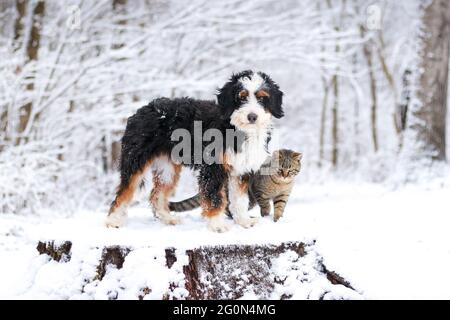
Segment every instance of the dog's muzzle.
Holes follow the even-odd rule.
[[[256,114],[252,112],[248,114],[247,117],[248,120],[250,124],[254,124],[256,121],[258,117],[257,114]]]

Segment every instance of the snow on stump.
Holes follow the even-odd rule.
[[[76,248],[69,240],[58,244],[53,241],[39,242],[37,248],[39,253],[48,255],[48,261],[41,268],[50,268],[53,275],[62,275],[53,285],[49,285],[52,291],[61,293],[58,297],[64,299],[233,299],[361,299],[361,295],[353,289],[350,283],[334,272],[327,269],[314,249],[314,243],[286,242],[281,244],[208,246],[190,249],[118,246],[108,246],[101,248]],[[71,276],[70,272],[81,274]]]

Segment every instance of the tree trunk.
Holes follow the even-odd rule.
[[[42,21],[44,15],[45,7],[45,1],[38,1],[35,6],[33,10],[32,17],[32,22],[30,30],[30,34],[27,45],[26,49],[27,57],[27,62],[34,61],[38,60],[38,52],[40,44]],[[25,129],[30,118],[32,107],[32,102],[30,102],[21,107],[19,119],[19,133],[23,133]],[[34,90],[34,83],[32,82],[27,84],[26,88],[29,92]],[[17,142],[19,144],[22,138],[27,138],[25,137],[20,137]]]
[[[128,0],[113,0],[113,10],[115,11],[119,9],[121,8],[119,7],[126,5],[127,1]]]
[[[23,21],[26,13],[26,7],[27,1],[23,0],[16,0],[16,8],[17,14],[14,25],[14,39],[16,47],[16,49],[20,47],[19,42],[23,35],[23,31],[24,27]]]
[[[374,150],[376,153],[379,147],[378,144],[377,121],[377,88],[375,76],[374,72],[373,59],[373,51],[372,49],[373,45],[373,41],[371,40],[363,44],[363,52],[367,63],[369,79],[370,90],[371,100],[371,113],[370,111],[371,119],[371,133]],[[359,25],[361,38],[364,38],[366,31],[365,27],[363,25]]]
[[[14,43],[13,41],[14,50],[18,50],[22,47],[21,42],[23,39],[23,34],[24,24],[23,22],[25,18],[27,1],[23,0],[16,0],[16,15],[14,23]],[[9,124],[8,123],[8,108],[4,108],[6,109],[0,113],[0,131],[4,132],[4,140],[5,142],[9,140],[8,129]],[[20,66],[17,66],[16,72],[19,73],[21,69]],[[4,146],[0,144],[0,150],[1,152]]]
[[[422,150],[426,157],[430,157],[434,160],[445,160],[446,152],[445,147],[447,96],[448,71],[449,53],[449,42],[450,6],[448,0],[435,0],[423,8],[424,14],[422,19],[423,29],[419,38],[422,49],[420,53],[420,61],[416,72],[420,72],[417,76],[417,83],[415,95],[419,102],[413,109],[407,120],[412,120],[408,126],[414,133],[416,139],[422,143]]]
[[[325,77],[324,75],[322,79],[323,85],[324,94],[323,96],[321,112],[320,129],[319,153],[319,160],[318,164],[320,168],[324,159],[324,151],[325,137],[326,115],[326,108],[328,103],[329,87],[329,86]]]
[[[402,151],[404,140],[404,134],[407,124],[407,119],[408,111],[410,106],[411,94],[411,70],[405,69],[402,75],[402,79],[401,94],[400,101],[396,105],[396,109],[394,119],[396,130],[399,135],[398,152]]]
[[[356,87],[355,89],[355,97],[353,113],[354,113],[353,122],[354,139],[355,143],[354,142],[355,153],[354,162],[355,166],[357,166],[360,156],[361,152],[360,139],[360,129],[359,125],[360,117],[360,103],[359,92],[358,94]],[[352,58],[352,72],[353,74],[357,74],[359,68],[358,63],[358,55],[355,53]]]
[[[109,138],[111,139],[102,138],[103,142],[107,140],[107,146],[105,143],[102,153],[104,167],[105,173],[115,169],[119,160],[120,156],[121,149],[121,145],[120,141],[115,140],[124,133],[118,132],[120,133],[113,133]],[[127,0],[113,0],[112,6],[114,14],[126,15],[127,10]],[[114,107],[120,107],[123,97],[117,93],[114,97]],[[119,40],[114,39],[114,43],[112,45],[112,49],[118,49],[122,48],[125,44]],[[117,22],[118,26],[123,26],[127,24],[127,19],[122,19]],[[119,31],[116,35],[120,38],[123,32]]]
[[[335,73],[332,77],[331,83],[333,91],[334,99],[332,109],[332,126],[331,130],[332,136],[332,161],[333,167],[336,167],[338,163],[338,157],[339,153],[338,146],[339,141],[338,132],[338,118],[339,96],[339,91],[338,76],[339,66],[338,66]],[[340,43],[336,39],[335,52],[336,56],[338,56],[340,51]],[[335,26],[334,28],[337,33],[340,29],[339,24],[341,20],[333,22]],[[332,9],[332,5],[330,0],[327,0],[328,9]],[[341,3],[343,9],[345,7],[344,3],[345,1]],[[342,16],[339,17],[342,19]]]
[[[332,110],[332,163],[334,167],[336,167],[338,163],[338,144],[339,140],[338,135],[338,118],[339,96],[339,91],[338,78],[337,74],[335,74],[332,79],[333,92],[334,98]]]

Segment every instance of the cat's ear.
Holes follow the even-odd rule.
[[[294,152],[293,154],[293,158],[296,159],[298,159],[300,162],[301,158],[302,160],[303,154],[299,152]]]

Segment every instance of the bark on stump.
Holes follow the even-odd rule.
[[[287,242],[277,245],[270,244],[264,245],[236,245],[214,246],[196,248],[182,252],[176,252],[175,248],[165,248],[165,266],[170,269],[177,260],[177,255],[186,254],[188,258],[188,263],[182,267],[185,279],[185,288],[189,293],[186,299],[237,299],[243,296],[247,287],[252,287],[254,293],[263,298],[269,298],[276,284],[283,284],[284,280],[275,278],[271,269],[273,259],[278,258],[282,253],[293,252],[299,257],[303,257],[308,254],[305,243],[300,242]],[[127,256],[134,248],[126,246],[108,246],[103,248],[94,280],[102,280],[105,276],[108,266],[114,265],[116,269],[121,269]],[[38,243],[37,249],[40,254],[47,254],[54,260],[60,262],[70,262],[72,243],[68,241],[62,242],[48,241]],[[351,284],[335,272],[329,270],[320,262],[319,269],[333,285],[342,285],[352,290]],[[141,299],[153,289],[145,287],[139,297]],[[169,284],[168,291],[172,291],[176,288],[173,284]],[[163,295],[161,299],[169,299],[169,295]]]

